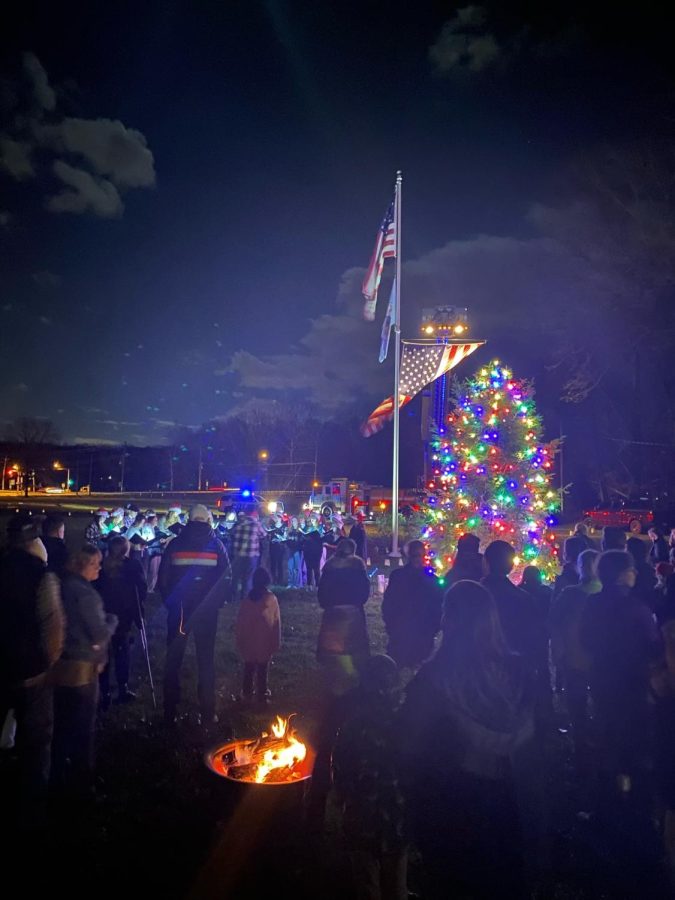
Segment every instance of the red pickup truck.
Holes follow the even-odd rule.
[[[675,509],[666,497],[655,501],[646,498],[618,500],[583,511],[583,521],[588,525],[594,528],[599,529],[605,526],[617,526],[622,527],[634,534],[646,533],[650,526],[655,525],[665,531],[675,527]]]

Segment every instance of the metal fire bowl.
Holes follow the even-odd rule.
[[[291,788],[299,784],[303,784],[311,778],[316,756],[317,755],[308,744],[306,758],[295,768],[299,776],[291,781],[275,782],[264,782],[260,783],[234,778],[227,774],[227,769],[229,765],[227,761],[228,755],[233,762],[236,748],[253,744],[254,740],[235,740],[217,746],[207,751],[204,755],[204,761],[208,769],[216,775],[232,783],[243,787],[273,789]]]

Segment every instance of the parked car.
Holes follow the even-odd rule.
[[[583,512],[583,520],[586,524],[595,529],[601,529],[606,526],[613,526],[622,527],[633,534],[645,533],[653,524],[665,530],[675,526],[675,508],[661,501],[650,500],[649,498],[618,498],[608,503],[602,504]]]
[[[259,500],[252,488],[244,488],[236,489],[228,489],[219,498],[216,503],[216,510],[222,514],[226,514],[230,512],[239,512],[258,504]]]

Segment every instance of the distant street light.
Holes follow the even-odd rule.
[[[53,469],[57,471],[66,471],[66,481],[65,486],[62,482],[62,486],[67,490],[69,490],[71,486],[70,471],[69,467],[62,465],[59,461],[55,461],[53,465]]]
[[[269,452],[265,449],[258,450],[259,474],[259,483],[263,490],[266,490],[268,486],[267,481],[268,468]]]

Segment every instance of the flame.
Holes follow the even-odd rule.
[[[259,783],[270,781],[292,781],[298,777],[295,767],[306,759],[307,746],[296,738],[290,726],[290,719],[277,716],[275,721],[271,723],[269,731],[262,732],[260,739],[241,747],[236,748],[234,769],[241,767],[251,767],[251,771],[247,772],[243,780]]]
[[[275,738],[281,738],[285,735],[288,725],[288,719],[284,719],[280,716],[277,715],[276,719],[276,723],[271,723],[271,730]]]
[[[277,715],[276,721],[271,724],[271,732],[276,740],[285,739],[286,745],[280,748],[265,750],[261,761],[258,765],[255,774],[256,783],[263,783],[275,769],[286,768],[291,768],[305,759],[307,751],[306,746],[295,738],[289,730],[289,720]]]

